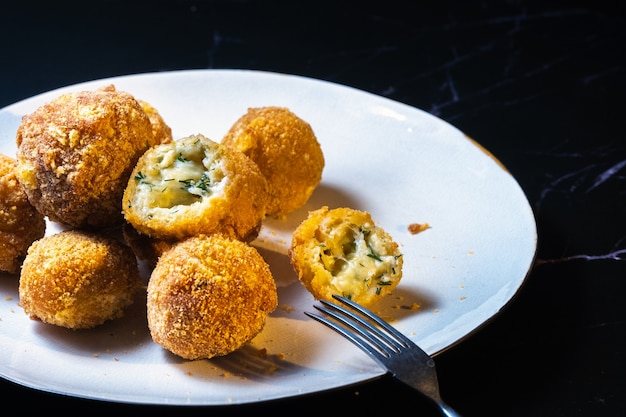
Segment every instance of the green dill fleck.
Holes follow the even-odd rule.
[[[202,176],[195,185],[198,188],[206,192],[209,191],[211,185],[211,181],[206,172],[204,172]]]
[[[181,162],[188,162],[188,160],[181,154],[183,153],[179,153],[176,159]]]
[[[180,184],[181,183],[185,185],[180,188],[191,193],[191,189],[197,189],[201,190],[202,194],[207,194],[210,190],[211,184],[211,180],[206,172],[197,180],[189,179],[183,180],[179,180]]]
[[[152,183],[146,181],[147,176],[140,171],[134,176],[134,180],[140,184],[146,185],[152,189],[153,185],[154,186]]]
[[[360,231],[363,236],[368,249],[370,251],[367,255],[367,256],[376,260],[382,262],[382,260],[378,254],[376,252],[372,246],[370,241],[367,236],[369,236],[371,231],[367,229],[363,229],[361,226]]]
[[[376,260],[382,262],[382,260],[373,250],[369,244],[368,245],[369,250],[370,248],[370,253],[367,254],[367,256]]]

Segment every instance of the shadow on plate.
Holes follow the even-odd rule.
[[[263,380],[275,379],[280,376],[292,374],[295,372],[301,372],[301,367],[287,360],[279,353],[269,353],[264,349],[259,349],[250,345],[246,345],[224,357],[214,358],[210,360],[211,364],[223,370],[225,376],[233,375],[256,381]]]
[[[50,348],[66,352],[70,350],[79,352],[86,355],[95,355],[107,352],[130,352],[141,348],[144,344],[152,343],[147,323],[146,300],[146,291],[139,291],[133,304],[126,309],[123,317],[108,321],[94,328],[73,330],[37,321],[35,323],[34,333],[42,339],[42,343]]]

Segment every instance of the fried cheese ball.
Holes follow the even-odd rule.
[[[153,141],[150,145],[154,145],[164,143],[169,143],[173,141],[172,132],[171,128],[165,121],[156,108],[149,103],[143,100],[138,100],[140,105],[148,116],[151,123],[153,135]]]
[[[18,274],[23,260],[26,255],[28,247],[36,240],[44,236],[46,228],[45,218],[28,202],[26,194],[15,176],[16,160],[4,154],[0,154],[0,271],[12,274]]]
[[[129,180],[124,194],[122,210],[126,220],[139,232],[152,238],[181,240],[198,234],[224,233],[242,240],[249,240],[257,235],[262,221],[265,217],[268,197],[266,181],[255,164],[246,156],[198,134],[186,137],[167,144],[161,144],[150,149],[140,158]]]
[[[256,163],[267,180],[270,197],[268,214],[277,216],[291,212],[305,204],[321,180],[325,161],[321,147],[310,124],[299,117],[287,108],[272,106],[250,109],[233,124],[221,141],[224,145],[244,153]]]
[[[16,175],[23,186],[30,201],[38,210],[53,221],[63,223],[72,227],[98,228],[121,224],[123,219],[120,210],[122,196],[132,170],[139,157],[155,142],[150,119],[139,103],[132,95],[117,90],[112,85],[97,90],[67,93],[41,106],[32,113],[23,117],[16,136],[18,166]]]
[[[153,268],[161,255],[167,250],[171,248],[178,240],[168,240],[152,238],[137,231],[133,226],[126,222],[122,227],[122,237],[126,244],[131,248],[138,260],[145,261],[149,266]]]
[[[225,355],[238,349],[258,334],[264,327],[267,317],[277,307],[278,297],[275,282],[268,265],[256,249],[244,242],[219,234],[194,236],[175,245],[161,256],[151,275],[148,285],[147,312],[149,329],[154,342],[171,352],[185,359],[193,360]]]
[[[20,304],[31,319],[38,319],[43,322],[71,329],[82,329],[91,328],[110,320],[122,317],[125,308],[133,303],[135,294],[142,284],[136,258],[130,249],[120,242],[97,234],[75,230],[68,230],[40,239],[32,244],[24,261],[20,275],[19,290]]]
[[[403,259],[398,245],[387,232],[375,224],[368,212],[347,208],[337,208],[330,210],[325,206],[317,210],[310,212],[307,218],[295,229],[289,253],[290,260],[300,280],[305,287],[315,298],[335,302],[331,295],[337,294],[348,298],[365,307],[371,306],[396,287],[402,276]]]

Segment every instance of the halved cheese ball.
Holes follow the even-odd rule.
[[[310,213],[294,232],[289,254],[291,262],[302,284],[315,298],[334,302],[333,294],[344,296],[366,307],[373,305],[396,287],[402,276],[403,258],[398,245],[386,231],[375,224],[368,212],[347,208],[338,208],[330,210],[325,206]]]
[[[181,240],[199,234],[223,233],[241,240],[250,240],[255,237],[265,216],[268,198],[266,181],[255,164],[243,154],[229,149],[199,134],[183,138],[173,142],[156,146],[148,150],[139,160],[133,171],[124,194],[122,210],[125,218],[137,231],[152,238]]]

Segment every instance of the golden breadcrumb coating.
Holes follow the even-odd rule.
[[[198,134],[183,138],[171,143],[158,145],[150,149],[140,158],[129,180],[124,194],[122,210],[126,220],[139,232],[153,238],[179,240],[199,234],[223,233],[246,241],[256,236],[266,213],[268,195],[266,181],[255,164],[246,156]]]
[[[21,270],[19,286],[20,304],[31,319],[38,319],[46,323],[73,329],[91,328],[109,320],[122,317],[125,308],[133,303],[135,294],[142,284],[136,258],[130,249],[118,241],[95,234],[76,230],[69,230],[42,238],[31,245]]]
[[[138,101],[141,106],[150,119],[153,135],[153,140],[152,145],[164,143],[169,143],[173,141],[172,131],[170,127],[163,118],[156,108],[146,101],[139,99]]]
[[[46,228],[45,219],[28,201],[26,194],[15,176],[16,160],[4,154],[0,154],[0,271],[15,274],[19,273],[19,270],[28,248],[34,241],[44,236]]]
[[[288,109],[283,107],[269,106],[248,109],[247,113],[238,119],[225,135],[221,143],[233,149],[243,152],[255,162],[267,180],[270,197],[268,215],[279,215],[286,214],[304,205],[320,182],[325,162],[323,152],[310,124],[299,117]]]
[[[172,247],[179,240],[169,240],[153,238],[137,231],[133,226],[126,222],[122,227],[122,238],[134,253],[138,260],[145,261],[149,266],[154,267],[159,258],[164,252]]]
[[[371,306],[395,288],[402,276],[403,259],[398,245],[387,232],[375,224],[368,212],[347,208],[338,208],[330,210],[325,206],[317,210],[310,212],[308,217],[295,229],[289,254],[293,267],[303,285],[318,299],[333,301],[332,294],[344,296],[364,306]]]
[[[278,299],[276,285],[268,265],[254,247],[238,240],[216,234],[194,236],[175,245],[161,256],[149,280],[147,304],[148,324],[153,340],[169,351],[183,358],[191,360],[225,355],[238,349],[260,332],[265,325],[267,317],[277,306]]]
[[[132,170],[139,157],[155,142],[149,117],[138,102],[132,95],[117,90],[112,85],[93,91],[84,91],[64,94],[38,108],[31,114],[24,116],[17,132],[17,177],[24,187],[30,201],[40,212],[52,220],[74,227],[89,227],[98,228],[121,224],[123,219],[120,210],[122,196]]]

